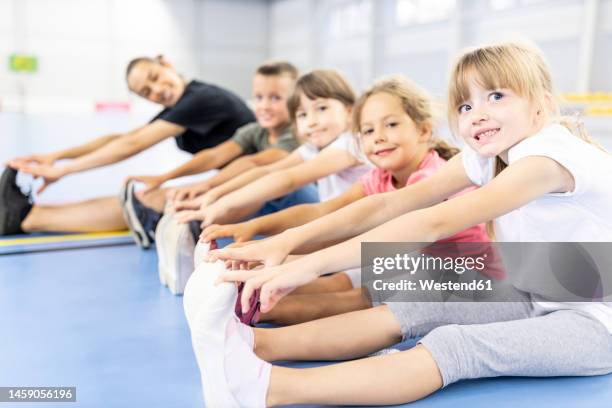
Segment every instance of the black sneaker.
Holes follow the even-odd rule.
[[[201,222],[196,220],[197,221],[190,221],[188,224],[189,230],[193,238],[194,242],[196,245],[200,238],[201,232],[202,234]]]
[[[11,235],[23,233],[21,226],[22,221],[26,218],[32,207],[31,197],[30,193],[24,194],[16,183],[17,170],[7,167],[0,178],[0,236],[7,235]]]
[[[155,240],[155,230],[162,214],[146,206],[136,197],[135,193],[134,182],[130,181],[124,185],[120,195],[120,198],[125,219],[130,229],[137,244],[144,249],[148,249]]]

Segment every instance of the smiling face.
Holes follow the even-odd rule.
[[[541,113],[534,113],[534,107],[526,98],[522,97],[512,90],[507,88],[493,89],[487,89],[474,80],[468,82],[468,99],[462,102],[457,109],[457,129],[459,134],[471,148],[484,157],[506,156],[508,149],[538,131],[541,126]]]
[[[185,85],[184,81],[171,65],[163,61],[159,62],[141,61],[134,66],[127,77],[128,86],[131,91],[152,102],[168,107],[174,106],[182,95],[185,89]]]
[[[399,98],[385,92],[381,92],[368,97],[362,108],[359,125],[361,146],[368,159],[374,163],[377,167],[394,172],[410,169],[415,170],[428,150],[428,142],[431,135],[430,127],[418,126],[405,111],[402,106]]]
[[[256,119],[263,128],[270,129],[278,129],[286,126],[289,122],[289,112],[287,106],[287,101],[291,94],[295,84],[295,80],[286,75],[266,75],[256,74],[253,80],[253,96]]]
[[[308,142],[320,149],[324,148],[331,143],[340,135],[347,130],[350,124],[350,119],[351,109],[338,100],[330,98],[319,98],[311,99],[301,93],[299,106],[296,111],[295,118],[298,134]]]

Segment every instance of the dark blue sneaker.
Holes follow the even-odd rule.
[[[7,167],[0,177],[0,236],[7,235],[11,235],[23,233],[21,226],[22,221],[26,218],[32,207],[31,197],[30,193],[24,194],[16,183],[17,170]]]
[[[202,234],[201,222],[199,221],[190,221],[188,224],[189,230],[193,238],[195,244],[196,242],[196,245],[200,238],[201,232]]]
[[[137,244],[144,249],[148,249],[154,241],[155,234],[155,230],[162,214],[146,206],[136,197],[134,183],[133,181],[129,181],[124,186],[120,194],[120,198],[125,219],[130,229]]]

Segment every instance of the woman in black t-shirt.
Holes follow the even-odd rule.
[[[192,153],[214,146],[230,138],[238,128],[255,120],[253,113],[237,95],[219,87],[197,81],[186,82],[170,63],[160,56],[156,58],[138,58],[131,61],[127,67],[126,76],[129,90],[152,102],[162,105],[164,109],[153,120],[141,127],[125,133],[105,135],[83,145],[52,153],[19,157],[9,162],[10,167],[43,178],[44,182],[39,192],[66,175],[104,166],[124,160],[149,148],[167,138],[175,138],[178,147],[182,150]],[[106,197],[75,204],[59,206],[30,206],[28,197],[22,194],[14,186],[15,174],[7,174],[0,181],[0,190],[10,192],[10,197],[2,197],[0,204],[0,235],[39,231],[61,231],[84,232],[126,229],[118,197]],[[59,159],[73,159],[66,164],[53,165]],[[164,192],[160,190],[156,193],[162,197]]]

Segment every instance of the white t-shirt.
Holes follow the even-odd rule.
[[[320,202],[327,201],[340,195],[346,191],[367,172],[372,168],[372,165],[366,160],[358,147],[354,137],[349,133],[344,133],[322,150],[336,149],[345,151],[354,156],[362,164],[351,167],[325,177],[317,181],[317,185]],[[310,144],[305,143],[296,150],[305,161],[311,160],[315,157],[322,151]]]
[[[547,194],[495,220],[498,241],[514,242],[612,242],[612,155],[607,153],[571,134],[567,128],[559,124],[551,124],[543,129],[537,134],[526,139],[509,149],[508,156],[509,165],[527,156],[542,156],[551,158],[563,166],[574,177],[575,189],[571,192]],[[569,308],[582,310],[591,314],[600,320],[612,334],[612,303],[575,303],[544,302],[542,297],[532,295],[537,307],[546,310],[565,309]],[[493,178],[495,160],[484,158],[467,146],[462,152],[463,165],[470,180],[477,185],[484,185]]]

